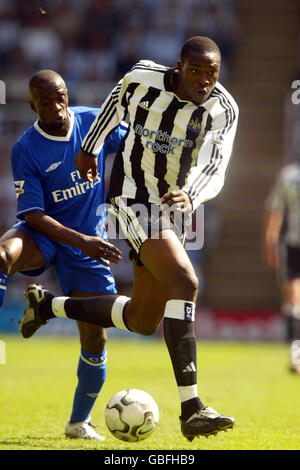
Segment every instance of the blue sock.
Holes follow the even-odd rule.
[[[72,411],[70,419],[70,423],[80,422],[85,420],[90,417],[90,413],[97,398],[106,379],[106,360],[107,358],[106,349],[100,354],[89,353],[82,348],[81,349],[81,355],[79,360],[77,372],[78,380],[78,384],[75,392]]]
[[[3,304],[6,291],[6,288],[8,280],[8,276],[0,272],[0,310]]]

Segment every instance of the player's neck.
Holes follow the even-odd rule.
[[[66,121],[59,126],[49,126],[39,120],[38,123],[40,127],[43,131],[49,135],[54,136],[56,136],[65,137],[68,133],[70,126],[70,117],[68,113]]]

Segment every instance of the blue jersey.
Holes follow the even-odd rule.
[[[65,137],[47,135],[40,127],[37,121],[17,140],[13,147],[11,161],[17,197],[17,219],[24,219],[25,214],[35,210],[39,210],[54,218],[62,224],[79,232],[89,235],[98,235],[105,238],[103,219],[105,216],[100,209],[105,203],[104,165],[107,155],[116,152],[126,131],[126,125],[120,125],[108,138],[98,158],[98,174],[93,183],[86,182],[81,177],[75,166],[74,158],[78,152],[82,141],[98,113],[100,109],[84,107],[71,107],[69,111],[71,118],[69,133]]]

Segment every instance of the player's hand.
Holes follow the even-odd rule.
[[[80,150],[76,156],[74,160],[78,171],[83,179],[91,183],[93,182],[93,181],[97,176],[97,171],[98,161],[97,157],[92,156],[85,153],[81,150]]]
[[[110,262],[117,263],[122,260],[122,252],[117,248],[115,246],[99,237],[95,236],[84,236],[81,243],[80,248],[82,252],[99,263],[109,267]]]
[[[189,197],[187,193],[181,190],[174,190],[172,191],[164,194],[161,199],[162,205],[166,204],[174,210],[178,210],[182,212],[192,212],[192,205]]]

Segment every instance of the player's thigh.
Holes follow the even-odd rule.
[[[95,354],[100,354],[103,352],[106,342],[107,337],[105,329],[97,325],[95,325],[81,321],[77,321],[78,330],[79,332],[80,342],[83,349],[88,352]],[[71,297],[93,297],[102,295],[106,294],[99,294],[83,292],[75,291],[71,291],[69,295]]]
[[[0,265],[6,265],[9,269],[9,276],[16,272],[39,268],[45,264],[45,257],[32,238],[28,233],[23,230],[17,229],[9,229],[0,239]]]
[[[163,230],[163,238],[149,238],[143,244],[140,249],[140,258],[143,264],[164,287],[167,293],[168,298],[183,298],[186,300],[195,300],[197,295],[198,281],[192,264],[183,246],[175,234],[172,230]]]
[[[126,310],[126,323],[130,330],[146,335],[151,335],[156,331],[163,317],[167,295],[165,289],[159,280],[144,266],[138,266],[133,260],[134,277],[132,295],[130,302]]]

